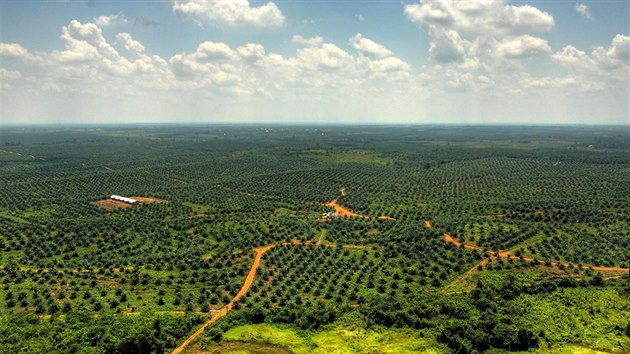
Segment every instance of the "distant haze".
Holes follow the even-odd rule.
[[[628,1],[441,1],[437,0],[393,1],[307,1],[189,0],[132,2],[116,1],[63,1],[41,2],[8,0],[0,2],[0,124],[135,123],[367,123],[560,124],[630,124],[629,102],[630,38],[628,31],[630,7]]]

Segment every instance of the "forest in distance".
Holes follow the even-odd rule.
[[[630,126],[544,126],[336,125],[172,125],[40,126],[4,126],[0,131],[0,353],[503,353],[630,353]]]

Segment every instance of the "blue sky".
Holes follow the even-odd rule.
[[[425,0],[410,1],[322,0],[303,1],[205,0],[145,1],[5,1],[0,2],[0,124],[162,122],[478,123],[505,124],[630,124],[629,103],[630,4],[626,1],[509,1],[505,0],[455,1]]]

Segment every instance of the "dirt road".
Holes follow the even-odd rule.
[[[326,206],[334,208],[336,213],[341,216],[343,217],[352,216],[357,216],[367,218],[366,216],[352,212],[346,208],[342,206],[337,203],[337,199],[333,199],[332,201],[324,205]]]
[[[607,267],[595,266],[591,266],[592,269],[596,271],[611,272],[628,272],[630,268]],[[503,258],[522,259],[508,251],[499,251],[498,253],[489,251],[496,256]],[[444,234],[444,241],[447,243],[451,243],[457,246],[457,247],[461,247],[462,243],[456,240],[449,234]],[[483,248],[475,245],[463,244],[464,248],[471,249],[482,251],[484,251]],[[559,266],[570,267],[571,263],[552,261],[551,265],[555,266]],[[535,261],[534,259],[529,257],[523,257],[522,260],[529,262]],[[538,260],[538,263],[545,264],[546,262],[542,260]]]
[[[276,246],[274,245],[268,245],[268,246],[257,248],[255,249],[256,253],[253,263],[243,285],[240,290],[232,300],[225,306],[215,313],[213,317],[207,321],[178,347],[171,353],[175,354],[180,353],[210,325],[217,321],[220,318],[228,314],[235,302],[245,295],[251,286],[255,278],[257,270],[260,264],[260,261],[265,252]]]

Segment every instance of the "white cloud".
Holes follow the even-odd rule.
[[[445,31],[439,30],[433,30],[438,33],[434,35],[430,44],[429,53],[430,57],[438,62],[443,63],[463,61],[465,54],[465,42],[456,31],[452,30]]]
[[[584,17],[589,20],[593,21],[594,19],[587,5],[583,3],[576,3],[575,8],[577,12],[578,12]]]
[[[15,70],[8,70],[0,67],[0,92],[11,90],[13,87],[13,82],[19,80],[23,77],[20,72]]]
[[[560,51],[552,55],[553,60],[561,64],[567,65],[569,66],[582,63],[591,60],[586,53],[570,45],[566,46]]]
[[[215,42],[207,41],[200,44],[199,45],[196,52],[193,55],[196,60],[202,62],[209,62],[223,60],[232,60],[235,56],[235,52],[226,44],[221,42],[217,43]]]
[[[586,72],[599,75],[609,75],[614,72],[614,78],[621,79],[628,77],[628,62],[630,59],[630,36],[618,34],[612,39],[610,47],[606,48],[600,46],[593,49],[590,55],[572,46],[565,46],[562,50],[557,52],[552,55],[552,59],[556,62],[566,67],[577,71]]]
[[[242,58],[249,61],[255,61],[263,59],[265,56],[265,49],[262,45],[258,44],[250,43],[245,44],[247,45],[237,48],[237,51]]]
[[[410,71],[411,69],[410,65],[400,59],[393,57],[389,57],[387,58],[381,59],[369,62],[370,67],[373,71],[378,72],[384,72],[405,71]]]
[[[13,70],[9,70],[2,68],[0,68],[0,78],[2,78],[2,81],[9,80],[13,80],[20,79],[22,76],[20,72],[18,71]]]
[[[241,117],[247,109],[251,117],[275,119],[275,113],[295,116],[324,117],[333,121],[357,110],[368,115],[417,117],[418,112],[448,116],[461,113],[457,107],[476,107],[492,102],[520,101],[528,115],[545,114],[545,109],[559,98],[592,96],[627,99],[628,65],[630,37],[621,34],[614,37],[608,46],[596,47],[589,53],[569,45],[552,54],[547,41],[532,35],[502,32],[475,35],[447,26],[426,27],[431,40],[429,52],[433,60],[425,66],[413,68],[409,63],[393,56],[387,48],[358,34],[350,39],[350,45],[357,50],[348,52],[338,43],[326,43],[322,37],[305,38],[295,35],[293,41],[304,46],[285,56],[271,52],[258,42],[232,47],[226,43],[206,41],[189,50],[165,58],[147,53],[144,45],[127,33],[118,33],[114,42],[108,42],[97,24],[72,21],[60,31],[65,48],[47,52],[29,52],[18,43],[0,43],[0,72],[3,101],[15,108],[7,108],[5,112],[19,112],[15,97],[21,95],[23,103],[38,97],[49,97],[52,102],[61,97],[73,97],[67,103],[81,101],[93,111],[100,106],[106,112],[131,105],[140,107],[132,113],[153,119],[146,114],[166,109],[173,117],[211,111],[218,117]],[[457,8],[468,16],[487,12],[488,3],[462,2]],[[540,63],[548,64],[548,71],[556,74],[536,75],[523,60],[538,55]],[[611,98],[611,112],[624,112]],[[497,115],[518,112],[497,109]],[[125,104],[116,102],[117,97],[128,99]],[[127,117],[129,112],[122,110],[120,115]],[[462,104],[452,105],[454,98]]]
[[[418,3],[404,5],[404,12],[411,21],[421,25],[427,29],[443,28],[456,30],[460,33],[496,36],[522,34],[530,32],[545,32],[551,30],[554,25],[554,18],[547,13],[529,5],[516,6],[506,4],[504,0],[486,0],[482,1],[464,0],[460,1],[442,0],[422,0]]]
[[[119,13],[111,15],[101,16],[94,18],[94,24],[100,27],[107,27],[123,25],[129,24],[129,21],[125,17],[123,13]]]
[[[623,34],[618,34],[613,38],[610,49],[606,53],[611,57],[627,63],[630,59],[630,36],[622,35]]]
[[[139,42],[133,39],[131,35],[128,33],[117,33],[116,38],[124,47],[127,51],[135,53],[140,53],[144,51],[144,46]]]
[[[297,54],[297,59],[300,66],[312,70],[336,71],[341,69],[350,67],[353,63],[353,59],[351,55],[332,43],[323,43],[321,48],[311,47],[300,49]]]
[[[214,22],[231,26],[252,26],[259,27],[276,28],[284,26],[285,22],[285,17],[277,6],[272,1],[257,7],[252,7],[248,0],[173,0],[172,9],[174,13],[184,16],[190,16],[198,20],[210,22]]]
[[[389,56],[393,53],[384,46],[364,37],[363,37],[361,33],[357,33],[357,34],[349,39],[349,42],[352,47],[357,50],[362,54],[369,57],[377,58],[381,58]]]
[[[292,42],[296,43],[301,45],[318,47],[322,45],[323,43],[323,38],[320,36],[313,37],[309,38],[306,38],[300,35],[294,35],[292,38]]]
[[[506,39],[499,43],[497,48],[500,55],[509,58],[514,58],[518,59],[551,54],[551,49],[547,42],[543,39],[527,35]]]
[[[0,43],[0,56],[13,57],[27,57],[29,54],[27,50],[19,44],[15,43]]]

